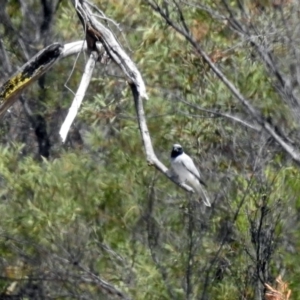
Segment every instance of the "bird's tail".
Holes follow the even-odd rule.
[[[201,199],[204,203],[206,205],[204,206],[211,207],[211,205],[209,197],[205,189],[200,184],[197,189],[200,196],[199,202],[200,201],[201,203]]]

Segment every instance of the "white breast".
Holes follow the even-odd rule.
[[[190,180],[191,175],[185,167],[182,162],[182,155],[178,157],[177,157],[174,159],[172,159],[171,163],[174,171],[179,178],[179,180],[183,182],[187,180]]]

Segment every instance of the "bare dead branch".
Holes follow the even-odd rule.
[[[148,99],[144,82],[142,76],[133,62],[116,40],[114,36],[109,29],[108,29],[97,20],[92,13],[88,5],[88,2],[84,0],[73,1],[73,4],[83,25],[86,30],[87,45],[89,49],[94,49],[100,51],[99,46],[103,45],[107,53],[111,58],[123,71],[128,78],[128,82],[131,88],[135,105],[139,127],[145,150],[148,164],[155,166],[158,170],[164,174],[172,181],[187,191],[193,192],[192,188],[184,183],[180,183],[163,164],[159,161],[154,152],[146,120],[142,99]]]
[[[108,54],[120,67],[128,78],[133,95],[141,135],[146,153],[148,164],[154,166],[172,181],[188,192],[194,192],[192,188],[184,183],[178,181],[167,168],[159,161],[154,152],[145,116],[142,99],[148,99],[144,82],[140,73],[133,62],[118,43],[111,32],[95,19],[84,0],[79,1],[73,1],[75,8],[87,26],[87,40],[70,43],[63,46],[59,44],[54,44],[47,47],[38,53],[4,84],[0,89],[0,116],[17,100],[19,95],[30,85],[53,66],[59,59],[75,54],[88,49],[93,51],[89,61],[86,66],[86,70],[81,82],[82,83],[73,102],[70,112],[61,129],[60,134],[64,142],[70,127],[77,113],[79,107],[91,78],[92,70],[98,57],[102,44]],[[18,82],[17,80],[27,69],[33,62],[35,65],[34,73],[30,75],[30,80]],[[54,56],[48,56],[49,52],[54,48],[58,51]],[[38,63],[42,57],[42,64]]]
[[[91,50],[96,47],[96,42],[100,41],[104,47],[107,53],[111,58],[122,70],[126,76],[130,84],[134,83],[136,86],[140,96],[144,99],[148,99],[144,82],[141,75],[136,66],[117,41],[111,31],[98,21],[90,9],[89,4],[84,0],[74,2],[72,1],[85,29],[86,29],[88,46]],[[103,15],[99,15],[99,17],[103,17]]]
[[[54,64],[62,58],[64,58],[87,50],[87,46],[86,42],[82,41],[75,42],[63,45],[56,43],[50,45],[46,47],[39,52],[26,63],[14,74],[0,87],[0,117],[4,115],[7,110],[13,105],[18,98],[22,92],[35,82],[44,74],[51,69]]]
[[[63,50],[62,44],[55,43],[48,46],[42,50],[38,53],[31,59],[18,71],[9,78],[0,88],[0,117],[4,115],[8,108],[12,106],[24,89],[28,87],[50,69],[59,58]]]
[[[63,51],[60,57],[61,58],[63,58],[80,53],[82,51],[86,51],[87,49],[87,45],[86,41],[79,41],[70,43],[64,45]]]
[[[61,128],[59,133],[63,142],[65,142],[67,135],[74,120],[77,114],[90,82],[95,65],[98,58],[98,53],[94,50],[90,55],[90,56],[86,64],[85,70],[76,94],[67,116]]]

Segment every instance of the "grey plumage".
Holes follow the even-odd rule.
[[[193,187],[193,188],[199,195],[203,201],[205,205],[209,207],[211,206],[210,201],[204,186],[206,186],[204,182],[201,180],[199,172],[190,156],[189,156],[183,152],[183,147],[179,144],[174,144],[172,149],[171,156],[171,164],[173,172],[177,175],[180,182],[185,182]]]

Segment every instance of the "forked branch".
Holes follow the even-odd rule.
[[[61,138],[64,142],[68,132],[72,123],[75,118],[90,81],[93,70],[97,61],[103,56],[103,47],[106,53],[123,71],[131,88],[135,105],[138,122],[141,135],[146,154],[148,164],[153,166],[171,180],[182,188],[189,192],[194,192],[191,187],[178,181],[161,161],[155,155],[147,125],[143,104],[143,99],[148,99],[148,97],[143,79],[135,64],[126,53],[115,38],[112,32],[96,19],[97,13],[96,14],[91,11],[91,4],[84,0],[72,0],[74,6],[86,32],[86,41],[79,41],[63,45],[57,43],[48,46],[37,54],[4,84],[0,89],[0,116],[11,107],[18,97],[25,89],[36,81],[40,76],[44,74],[57,62],[61,59],[71,55],[77,54],[83,51],[89,51],[91,54],[86,66],[85,72],[82,77],[81,83],[67,117],[60,131]],[[99,15],[100,18],[104,16]]]
[[[144,82],[142,77],[135,64],[122,48],[111,31],[102,24],[96,19],[97,13],[93,13],[88,2],[84,0],[72,1],[79,17],[86,32],[86,37],[88,48],[91,50],[98,50],[100,42],[102,44],[107,54],[123,71],[127,79],[132,91],[139,127],[146,154],[148,164],[153,166],[168,177],[172,181],[184,189],[189,192],[193,192],[193,189],[189,186],[183,183],[178,182],[168,169],[156,156],[153,148],[149,131],[147,125],[143,104],[143,99],[148,99]],[[99,15],[99,18],[103,17],[103,15]],[[100,57],[101,54],[98,52]]]

